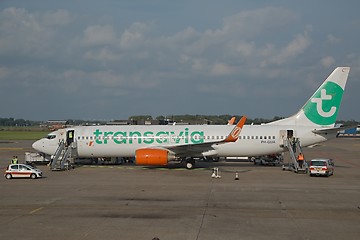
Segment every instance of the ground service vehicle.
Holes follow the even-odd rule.
[[[312,159],[310,163],[310,176],[321,176],[319,175],[327,176],[327,177],[334,174],[334,165],[331,159]]]
[[[30,165],[24,164],[10,164],[7,168],[4,175],[6,179],[19,178],[29,178],[34,179],[42,177],[42,171]]]

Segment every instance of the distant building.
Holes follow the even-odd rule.
[[[49,130],[54,131],[62,128],[66,128],[68,125],[68,121],[64,120],[48,120],[47,122],[47,126]]]

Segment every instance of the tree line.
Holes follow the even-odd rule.
[[[41,123],[38,121],[32,121],[23,119],[5,118],[0,118],[0,126],[37,126]]]

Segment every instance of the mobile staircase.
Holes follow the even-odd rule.
[[[294,171],[296,173],[308,173],[308,166],[305,160],[305,157],[302,165],[301,167],[299,163],[297,157],[300,153],[304,156],[300,143],[300,141],[297,137],[297,139],[293,139],[287,138],[288,139],[284,140],[284,146],[288,149],[291,161],[288,166],[283,165],[282,168],[284,170]]]
[[[73,159],[75,155],[75,147],[76,149],[75,143],[69,144],[71,145],[66,145],[64,141],[60,141],[58,146],[52,159],[49,165],[51,170],[69,170],[72,166]]]

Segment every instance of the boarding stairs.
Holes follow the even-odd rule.
[[[296,173],[307,173],[308,171],[308,166],[305,160],[305,157],[302,165],[301,167],[298,161],[298,157],[297,157],[300,153],[304,156],[299,139],[291,139],[287,138],[289,139],[284,140],[284,144],[287,149],[288,149],[291,161],[292,161],[287,168],[289,169],[287,170],[293,171]],[[285,168],[287,167],[283,166],[283,170],[287,169]]]
[[[61,141],[58,146],[52,159],[50,163],[50,169],[53,170],[68,170],[71,166],[71,162],[73,162],[74,152],[74,144],[66,145],[64,141]]]

